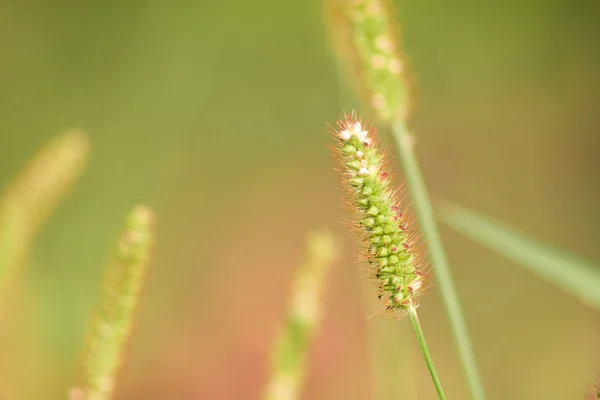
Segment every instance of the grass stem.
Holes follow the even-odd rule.
[[[392,131],[394,135],[404,171],[413,202],[413,206],[418,218],[423,234],[429,245],[431,259],[441,295],[446,311],[472,399],[481,400],[485,399],[485,393],[478,369],[468,331],[450,270],[448,260],[444,250],[431,203],[415,153],[412,139],[404,122],[398,121],[392,125]]]
[[[415,331],[418,343],[419,343],[421,350],[423,356],[431,376],[439,398],[441,400],[447,400],[440,380],[436,370],[423,334],[422,328],[420,323],[416,309],[413,305],[409,309],[409,315]]]

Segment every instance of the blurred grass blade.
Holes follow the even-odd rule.
[[[80,131],[68,131],[49,142],[30,162],[3,194],[0,201],[0,310],[10,288],[19,271],[24,265],[33,240],[41,226],[50,214],[63,199],[82,173],[88,157],[89,149],[89,141],[87,135]]]
[[[293,282],[291,297],[288,304],[287,315],[277,337],[271,358],[270,376],[263,395],[264,400],[292,400],[298,398],[302,384],[306,359],[310,344],[320,322],[322,303],[321,295],[324,285],[326,274],[339,254],[338,246],[332,234],[327,231],[315,231],[308,234],[305,261],[299,268]]]
[[[70,392],[70,400],[108,400],[113,398],[117,376],[123,361],[126,345],[132,331],[140,294],[145,278],[151,250],[154,240],[154,213],[146,206],[138,206],[129,213],[124,230],[118,241],[115,254],[110,261],[105,272],[102,294],[88,336],[87,348],[83,356],[82,384]]]
[[[476,242],[499,253],[532,271],[578,299],[600,311],[600,266],[560,250],[539,242],[491,218],[457,205],[451,204],[445,204],[440,215],[441,220],[456,230],[464,234]]]

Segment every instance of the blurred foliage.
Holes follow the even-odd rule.
[[[48,217],[67,195],[82,173],[85,168],[89,154],[89,142],[85,133],[77,131],[69,131],[55,138],[44,146],[29,162],[7,188],[0,192],[0,321],[7,310],[14,284],[18,279],[27,263],[35,237]]]
[[[600,267],[580,258],[575,255],[564,252],[550,245],[541,243],[489,217],[454,204],[448,203],[443,206],[440,219],[456,230],[466,235],[476,242],[495,251],[521,265],[542,278],[547,280],[584,303],[600,311]]]
[[[312,341],[318,333],[321,323],[322,306],[324,302],[323,292],[328,282],[327,278],[329,272],[339,255],[340,249],[335,237],[327,230],[312,230],[307,234],[304,259],[294,276],[288,300],[286,313],[283,318],[271,352],[270,366],[268,372],[269,377],[263,392],[262,398],[268,400],[291,400],[299,398],[303,392],[304,380],[306,373],[306,359],[311,349]]]
[[[0,188],[7,185],[29,155],[51,135],[70,127],[84,127],[93,140],[91,169],[39,237],[28,277],[22,282],[21,305],[0,337],[0,391],[14,393],[13,399],[63,398],[75,374],[76,358],[100,278],[102,263],[118,232],[120,218],[132,203],[148,200],[159,216],[161,237],[129,362],[117,397],[123,399],[232,399],[257,397],[264,383],[269,346],[284,306],[290,278],[301,257],[300,244],[309,227],[329,225],[352,246],[351,238],[340,225],[339,197],[330,159],[326,126],[354,104],[339,101],[337,79],[324,28],[321,2],[232,1],[228,2],[129,2],[10,0],[0,3]],[[397,1],[404,38],[419,95],[413,122],[420,157],[432,197],[445,197],[493,215],[511,225],[593,261],[600,262],[600,160],[600,118],[600,3],[596,1],[539,0],[494,2]],[[445,229],[444,237],[490,399],[523,398],[578,399],[591,371],[600,365],[599,315],[524,270]],[[322,332],[311,355],[305,399],[368,399],[371,392],[365,342],[367,322],[361,306],[361,283],[354,258],[348,252],[340,262],[325,312]],[[436,290],[422,300],[421,319],[449,398],[465,398],[466,393]],[[435,399],[424,364],[415,362],[420,399]]]

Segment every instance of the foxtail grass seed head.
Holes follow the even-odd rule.
[[[309,346],[319,324],[322,310],[322,292],[327,272],[338,256],[339,252],[339,247],[334,237],[329,231],[323,230],[309,233],[307,240],[305,260],[298,270],[293,282],[291,295],[287,310],[287,316],[278,334],[271,359],[270,377],[263,394],[263,400],[293,400],[298,398],[303,378],[305,361]]]
[[[65,133],[52,140],[45,146],[40,151],[17,177],[0,198],[0,314],[2,307],[2,303],[15,277],[26,262],[27,254],[35,235],[49,215],[66,196],[83,171],[88,159],[89,149],[89,140],[87,135],[81,131],[73,130]]]
[[[338,122],[338,128],[333,130],[335,138],[334,154],[339,162],[340,177],[347,194],[347,201],[351,209],[358,213],[360,220],[355,229],[367,245],[365,257],[369,265],[369,273],[377,283],[379,298],[385,302],[386,309],[401,314],[416,302],[423,289],[425,277],[423,272],[424,256],[422,249],[418,246],[419,238],[412,221],[402,208],[397,197],[398,193],[391,189],[390,174],[386,171],[383,152],[377,142],[375,130],[364,126],[353,114]]]
[[[410,106],[410,88],[408,84],[406,63],[401,55],[400,48],[397,41],[398,32],[393,21],[395,14],[391,0],[329,0],[330,6],[331,26],[334,31],[334,45],[345,69],[352,75],[359,93],[365,94],[369,104],[383,121],[389,122],[395,119],[406,119]]]
[[[154,214],[151,209],[145,206],[138,206],[130,212],[123,232],[118,240],[115,253],[107,266],[102,295],[88,335],[87,348],[83,355],[82,370],[82,381],[80,386],[71,390],[69,394],[72,400],[108,400],[113,398],[117,376],[123,361],[128,340],[132,332],[140,293],[144,283],[154,238]]]

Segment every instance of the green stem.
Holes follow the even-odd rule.
[[[441,400],[447,400],[440,380],[436,370],[423,334],[422,328],[420,323],[416,309],[412,304],[409,309],[409,315],[415,331],[417,339],[421,349],[421,351],[431,376],[439,398]]]
[[[437,226],[431,203],[415,153],[411,137],[404,122],[397,121],[391,126],[395,138],[408,185],[413,201],[414,208],[418,217],[422,231],[429,245],[431,259],[440,292],[446,311],[462,365],[467,381],[472,399],[485,400],[485,392],[482,384],[465,320],[461,308],[456,289],[454,285],[448,262]]]

